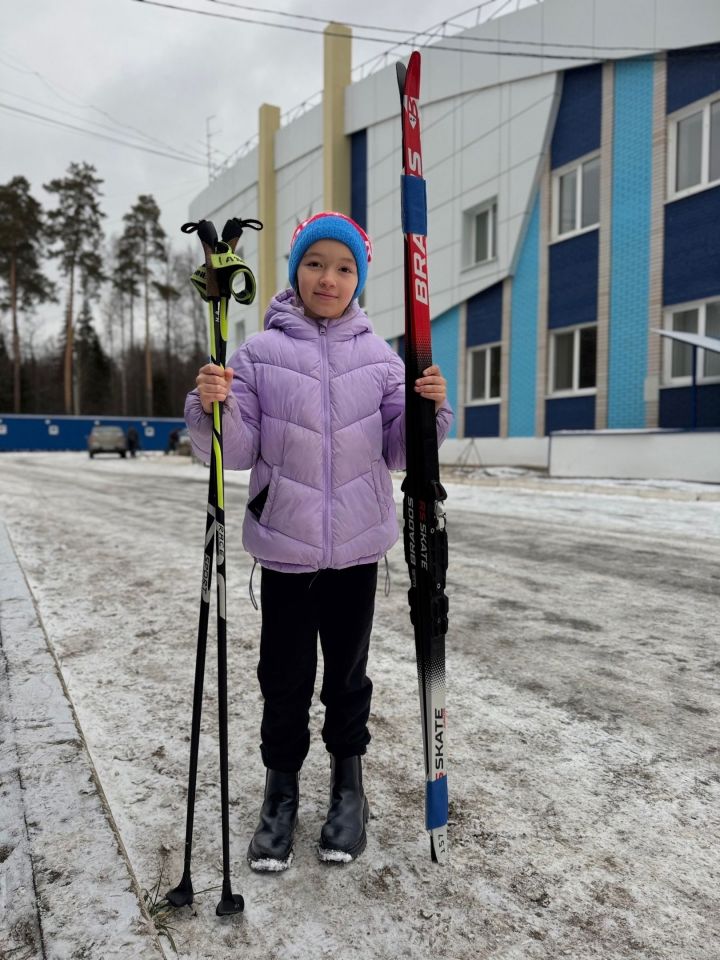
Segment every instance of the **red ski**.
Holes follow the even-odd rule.
[[[448,804],[446,738],[445,639],[448,623],[448,600],[444,593],[448,558],[443,502],[447,497],[439,479],[439,464],[434,401],[420,397],[414,390],[415,381],[432,362],[427,247],[427,211],[425,181],[422,175],[422,155],[419,112],[420,54],[414,51],[407,65],[396,64],[402,111],[402,225],[405,254],[405,354],[406,376],[406,476],[403,483],[404,547],[410,575],[409,606],[415,637],[423,737],[426,784],[426,827],[430,834],[432,860],[444,863],[448,856],[447,836]]]

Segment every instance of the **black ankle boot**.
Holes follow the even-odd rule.
[[[338,758],[333,756],[331,762],[331,799],[327,819],[321,830],[321,836],[318,848],[318,857],[325,862],[349,862],[361,854],[366,847],[366,831],[365,826],[369,817],[369,806],[363,790],[361,756]]]
[[[281,871],[287,869],[292,861],[293,835],[297,821],[299,798],[299,774],[267,769],[265,792],[258,825],[248,849],[247,859],[251,869],[258,871]]]

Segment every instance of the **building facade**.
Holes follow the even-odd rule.
[[[697,426],[720,427],[720,355],[660,337],[659,328],[720,338],[720,5],[714,0],[633,0],[547,0],[540,4],[478,26],[423,50],[421,95],[424,165],[428,196],[428,238],[434,355],[447,378],[456,438],[538,438],[560,430],[618,430],[689,426],[695,357]],[[332,24],[326,32],[324,103],[282,127],[277,108],[261,107],[259,146],[219,177],[192,203],[191,217],[260,216],[266,227],[264,238],[248,237],[242,252],[261,277],[259,303],[246,309],[235,331],[236,342],[258,329],[268,297],[286,283],[288,241],[297,223],[323,208],[346,211],[368,230],[375,247],[364,304],[377,332],[403,353],[403,246],[400,225],[400,120],[394,64],[356,83],[349,83],[350,39],[348,30]]]

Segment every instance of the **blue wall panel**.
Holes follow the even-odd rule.
[[[367,229],[367,130],[361,130],[351,135],[351,205],[350,216],[365,229]]]
[[[594,230],[549,246],[549,280],[548,327],[553,328],[582,323],[595,322],[597,317],[599,230]]]
[[[467,305],[466,343],[468,347],[501,341],[502,332],[502,296],[503,286],[502,282],[494,285],[469,299]]]
[[[600,130],[602,105],[602,66],[597,64],[565,71],[562,93],[551,144],[552,167],[556,168],[600,148]]]
[[[664,263],[664,304],[669,305],[714,296],[720,293],[720,187],[699,192],[667,204],[665,210]]]
[[[626,61],[615,64],[612,203],[608,396],[608,427],[615,429],[645,427],[644,381],[647,369],[648,308],[649,288],[652,175],[652,148],[654,65],[652,61]]]
[[[550,399],[546,400],[546,421],[545,426],[546,434],[560,430],[580,430],[584,429],[595,430],[595,395]]]
[[[439,365],[447,382],[447,399],[454,411],[458,411],[458,339],[459,307],[455,306],[433,320],[431,326],[433,362]],[[456,420],[454,418],[449,437],[456,437]]]
[[[539,285],[539,197],[536,196],[528,226],[522,244],[512,285],[509,371],[508,436],[535,436],[536,388],[536,363]]]
[[[667,59],[667,112],[670,113],[720,90],[720,44],[711,45],[668,52]]]
[[[692,421],[692,394],[691,387],[675,387],[660,390],[659,415],[659,427],[664,428],[675,428],[690,429]],[[710,384],[697,387],[697,426],[701,428],[706,427],[720,427],[720,384]]]
[[[166,450],[169,432],[186,427],[183,419],[169,418],[142,419],[138,418],[108,417],[38,416],[31,415],[5,415],[0,418],[0,451],[21,450],[51,451],[56,450],[86,450],[89,433],[95,424],[119,426],[127,433],[128,426],[133,425],[139,434],[141,450]]]
[[[499,421],[500,403],[484,405],[465,407],[465,437],[499,436]]]

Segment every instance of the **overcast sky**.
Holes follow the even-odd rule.
[[[71,161],[87,161],[95,166],[103,184],[106,233],[119,233],[122,216],[142,193],[152,193],[163,212],[162,224],[177,247],[189,242],[179,234],[190,201],[208,183],[206,130],[209,116],[214,163],[221,161],[257,132],[257,109],[264,101],[278,105],[283,113],[319,91],[322,86],[322,35],[195,15],[131,0],[34,0],[26,4],[3,0],[0,11],[0,184],[21,173],[30,181],[33,193],[42,204],[50,204],[41,184],[64,174]],[[469,8],[460,1],[442,7],[434,0],[366,0],[361,4],[347,0],[264,0],[264,8],[352,23],[398,28],[410,34]],[[157,0],[221,14],[268,20],[322,31],[325,24],[236,9],[210,0]],[[19,113],[17,109],[77,126],[89,127],[92,120],[106,126],[92,128],[105,136],[140,142],[155,150],[192,155],[195,164],[160,156],[73,131]],[[383,52],[385,44],[353,40],[353,67]],[[482,19],[504,6],[503,13],[533,0],[491,0],[482,12]],[[60,318],[63,305],[47,309]],[[369,35],[368,30],[354,29],[355,34]]]

